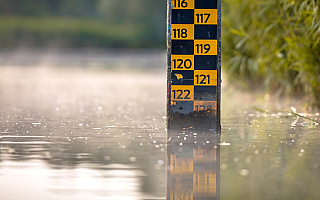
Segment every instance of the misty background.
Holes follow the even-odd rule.
[[[165,28],[166,20],[166,1],[151,0],[68,0],[0,0],[0,48],[26,47],[79,48],[133,48],[151,47],[154,48],[165,48],[165,36],[166,32]]]
[[[130,49],[130,53],[124,56],[142,59],[134,66],[128,67],[133,69],[142,65],[152,67],[145,58],[150,56],[150,52],[160,55],[160,59],[150,62],[165,70],[166,66],[165,52],[166,46],[166,0],[9,0],[0,0],[0,56],[3,63],[10,63],[24,56],[28,58],[50,56],[56,54],[60,59],[50,58],[50,62],[60,60],[70,48],[75,56],[71,64],[76,65],[86,66],[87,62],[82,59],[90,60],[92,56],[87,53],[89,49],[98,52],[98,62],[111,63],[108,67],[113,66],[112,58],[116,57],[120,60],[119,53]],[[277,98],[289,97],[299,99],[301,106],[310,111],[320,107],[320,2],[316,0],[305,0],[297,1],[275,0],[264,2],[257,0],[223,0],[222,5],[222,68],[224,74],[230,77],[228,81],[234,83],[242,88],[261,91],[267,94],[274,94]],[[26,51],[12,59],[12,51],[16,56],[17,50],[26,49],[28,53],[36,51],[35,53],[26,55]],[[18,64],[25,64],[29,62],[24,59]],[[112,50],[111,54],[102,51],[106,50]],[[64,63],[68,63],[62,59]]]

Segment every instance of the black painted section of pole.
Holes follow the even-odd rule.
[[[167,18],[167,101],[167,125],[168,129],[173,129],[192,128],[220,133],[221,129],[221,52],[221,0],[167,0],[168,7]]]
[[[167,0],[167,118],[168,141],[167,154],[167,199],[183,198],[187,195],[195,199],[220,199],[220,147],[221,125],[221,0]],[[200,192],[199,188],[201,184],[191,180],[196,177],[207,173],[208,183],[204,186],[207,187],[204,193]],[[184,183],[189,183],[185,190],[180,190]],[[202,158],[194,152],[202,152]],[[185,163],[186,165],[176,166],[180,163]],[[202,165],[201,171],[197,166]],[[185,166],[193,166],[192,169]],[[178,182],[183,179],[182,183]]]
[[[218,23],[218,32],[217,30],[218,38],[217,36],[218,44],[218,51],[217,53],[218,57],[217,70],[218,68],[217,95],[217,133],[219,136],[219,141],[220,143],[221,131],[221,85],[222,81],[221,74],[222,74],[221,69],[222,62],[221,61],[221,56],[222,48],[221,43],[222,45],[221,36],[221,16],[222,18],[221,11],[221,0],[217,0],[218,18],[217,25]],[[217,159],[217,166],[219,166],[217,169],[216,183],[217,187],[216,190],[217,194],[217,199],[219,200],[220,198],[220,190],[221,192],[220,185],[221,181],[220,164],[220,152],[221,146],[217,144],[217,155],[219,155],[219,159]]]
[[[167,127],[170,127],[171,122],[171,118],[169,117],[171,112],[170,113],[170,108],[171,90],[171,83],[170,85],[171,80],[170,75],[171,77],[171,22],[172,18],[171,17],[172,13],[171,4],[171,0],[167,0],[167,32],[166,36],[167,48]]]

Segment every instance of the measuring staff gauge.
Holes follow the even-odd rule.
[[[176,123],[186,122],[181,126],[192,126],[194,122],[198,122],[209,121],[208,126],[202,123],[202,127],[219,130],[220,126],[220,110],[221,52],[221,42],[220,38],[221,28],[220,24],[221,18],[220,0],[168,0],[168,30],[167,34],[168,60],[168,100],[167,104],[168,118],[168,128],[173,128]]]

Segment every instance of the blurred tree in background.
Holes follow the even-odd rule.
[[[98,5],[98,0],[9,0],[11,1],[5,0],[0,0],[0,11],[2,15],[9,15],[32,16],[63,16],[68,15],[66,16],[81,17],[92,17],[97,16],[96,9],[97,3]]]
[[[231,76],[231,80],[240,80],[243,85],[252,86],[264,84],[267,92],[275,92],[281,95],[291,95],[305,98],[309,105],[320,107],[320,0],[271,0],[267,1],[253,0],[222,0],[222,21],[223,69]],[[165,48],[166,20],[166,5],[167,1],[163,0],[0,0],[0,48],[27,47],[110,48]]]
[[[0,0],[0,47],[18,47],[22,46],[35,47],[125,47],[165,47],[166,1],[152,0],[46,0]]]

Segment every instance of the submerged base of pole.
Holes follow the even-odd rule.
[[[205,112],[197,112],[186,114],[177,113],[173,113],[170,117],[172,119],[169,119],[170,122],[168,126],[168,130],[177,130],[192,129],[200,131],[214,132],[217,133],[218,131],[218,127],[217,123],[218,119],[217,120],[217,115],[213,115],[212,111],[209,111]]]

